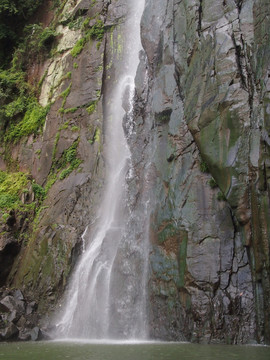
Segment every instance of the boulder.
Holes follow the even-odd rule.
[[[10,295],[9,295],[0,301],[0,304],[6,307],[11,312],[14,310],[18,311],[21,315],[22,314],[25,312],[25,305],[24,301],[20,300],[17,299]]]
[[[16,339],[17,336],[19,332],[18,328],[12,323],[9,323],[4,329],[0,330],[0,338],[2,338],[4,340],[12,340]]]
[[[39,327],[34,327],[30,332],[31,340],[33,341],[37,341],[42,339],[42,333]]]

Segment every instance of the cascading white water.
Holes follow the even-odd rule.
[[[87,228],[84,233],[83,238],[85,249],[73,274],[66,297],[66,304],[61,318],[58,324],[63,337],[98,339],[125,338],[145,338],[146,334],[145,323],[145,292],[142,288],[145,280],[139,278],[145,275],[145,266],[142,261],[135,260],[142,268],[136,282],[126,279],[125,285],[125,274],[134,270],[134,260],[127,248],[127,254],[120,254],[129,236],[126,229],[128,211],[126,189],[126,177],[130,155],[122,125],[125,112],[122,106],[123,96],[127,113],[126,119],[131,119],[133,107],[134,81],[139,60],[138,54],[141,48],[140,35],[140,20],[144,6],[144,0],[129,0],[130,14],[125,26],[127,49],[122,63],[123,73],[112,93],[111,102],[105,135],[107,176],[104,197],[100,209],[98,223],[94,230]],[[125,291],[114,291],[120,287]],[[122,269],[127,267],[129,271]],[[143,253],[144,249],[139,252]]]

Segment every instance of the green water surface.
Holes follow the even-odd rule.
[[[41,342],[33,343],[30,342],[26,343],[0,343],[0,360],[12,359],[13,360],[54,360],[58,359],[83,360],[160,360],[186,360],[190,359],[195,360],[254,360],[270,360],[270,347],[256,346],[201,345],[181,343],[116,343],[107,343],[94,344],[83,342]]]

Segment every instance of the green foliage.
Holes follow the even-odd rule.
[[[61,172],[59,178],[61,180],[65,179],[73,170],[71,166],[69,166],[69,167]]]
[[[28,176],[29,175],[21,172],[12,173],[8,173],[0,170],[0,209],[13,209],[21,205],[20,196],[23,192],[29,181]]]
[[[40,201],[43,201],[46,195],[46,192],[44,188],[38,184],[34,182],[32,182],[32,188],[35,195],[35,198]]]
[[[89,26],[90,18],[86,18],[83,22],[81,28],[82,30],[86,30]]]
[[[11,0],[1,0],[0,7],[0,14],[2,15],[4,14],[5,16],[12,15],[16,14],[14,15],[20,16],[24,18],[28,18],[34,13],[37,8],[42,2],[42,0],[15,0],[17,1]]]
[[[104,24],[102,20],[97,19],[95,24],[89,29],[87,30],[89,23],[90,19],[88,18],[83,22],[82,26],[82,30],[85,31],[85,35],[80,39],[78,40],[73,48],[70,53],[74,58],[78,56],[80,54],[84,47],[87,41],[91,40],[89,39],[94,39],[99,41],[99,45],[100,47],[100,42],[103,38],[105,31],[105,29]]]
[[[24,27],[23,33],[23,39],[14,54],[12,62],[13,64],[13,69],[21,69],[25,70],[34,62],[38,62],[42,61],[47,58],[53,45],[56,35],[57,35],[54,29],[50,27],[43,28],[41,24],[31,24]]]
[[[0,67],[4,65],[8,65],[10,60],[10,55],[14,47],[21,42],[22,29],[29,19],[34,13],[41,4],[43,0],[1,0],[0,5]]]
[[[97,128],[95,131],[94,137],[94,141],[100,144],[100,139],[101,133],[100,128]]]
[[[70,53],[74,58],[78,56],[81,52],[83,49],[87,39],[84,37],[78,40],[73,48]]]
[[[102,40],[105,32],[104,24],[102,20],[97,20],[96,22],[91,28],[88,32],[88,33],[92,39],[101,40]]]
[[[218,187],[218,186],[214,178],[211,178],[208,183],[209,183],[210,187],[213,189]]]
[[[59,130],[56,134],[55,140],[54,141],[54,145],[53,150],[52,157],[53,161],[55,158],[57,147],[57,146],[60,136],[60,132]]]
[[[23,113],[26,107],[26,105],[27,101],[25,96],[20,96],[22,97],[19,97],[5,106],[5,116],[8,118],[12,118],[19,114]]]
[[[78,68],[78,64],[75,62],[74,61],[73,68],[76,69]]]
[[[18,196],[14,195],[6,194],[1,194],[0,192],[0,208],[3,209],[3,208],[7,209],[11,209],[15,207],[19,202],[19,200]]]
[[[217,195],[217,200],[220,201],[226,201],[226,198],[223,192],[219,191]]]
[[[17,142],[20,138],[37,132],[44,123],[49,108],[44,108],[39,105],[35,97],[30,93],[28,84],[25,81],[25,74],[21,71],[16,71],[12,70],[0,70],[0,137],[4,138],[5,142]]]
[[[68,24],[69,29],[74,30],[79,30],[83,25],[84,21],[82,16],[80,16],[76,18],[71,20]]]
[[[66,113],[64,114],[69,113],[73,113],[77,111],[79,109],[76,107],[72,108],[68,108],[63,111],[63,113]]]
[[[60,174],[59,179],[62,180],[68,176],[72,171],[78,168],[82,161],[81,160],[77,158],[77,149],[79,141],[80,140],[78,140],[74,142],[71,147],[64,152],[61,161],[62,159],[61,163],[62,167],[66,167],[67,166]]]
[[[57,174],[53,173],[51,173],[48,178],[47,181],[46,185],[45,186],[45,194],[46,192],[46,195],[49,190],[57,180]]]
[[[61,0],[52,0],[53,5],[52,8],[55,9],[60,6],[61,2]]]
[[[72,84],[70,83],[68,87],[60,94],[60,98],[61,96],[65,101],[67,97],[70,93]]]
[[[48,50],[51,46],[56,36],[55,30],[47,27],[42,31],[38,37],[38,50]]]
[[[207,163],[202,160],[200,163],[200,168],[201,172],[206,173],[210,172],[209,171],[209,169]]]
[[[68,129],[69,123],[68,121],[66,122],[59,127],[59,130],[64,130]]]
[[[39,105],[35,99],[31,99],[33,100],[27,105],[27,110],[23,118],[20,122],[10,125],[9,129],[6,133],[4,138],[6,142],[12,142],[17,143],[22,137],[27,136],[31,134],[37,134],[40,129],[44,124],[46,117],[49,108],[44,108],[40,105]]]
[[[61,96],[63,99],[61,107],[59,110],[60,113],[64,113],[65,109],[64,111],[64,108],[66,101],[67,98],[70,93],[72,84],[71,82],[68,87],[60,94],[60,98]]]
[[[21,72],[3,71],[0,70],[0,135],[3,135],[10,123],[17,120],[17,118],[21,117],[25,111],[27,107],[27,90],[28,86],[24,80],[24,73]]]
[[[27,85],[24,79],[25,79],[25,75],[22,71],[16,72],[4,70],[0,70],[0,101],[1,105],[2,105],[7,102],[14,98],[14,94],[18,96],[19,95],[24,93],[27,88]]]

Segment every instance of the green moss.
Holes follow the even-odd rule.
[[[68,121],[66,122],[59,127],[59,130],[64,130],[68,129],[69,123]]]
[[[66,114],[69,113],[75,113],[78,109],[78,107],[74,107],[72,108],[64,109],[64,113]]]
[[[82,30],[86,30],[89,26],[90,18],[86,18],[83,22],[81,28]]]
[[[73,73],[69,72],[63,76],[62,79],[63,80],[67,79],[71,79],[72,74]]]
[[[71,131],[75,132],[79,131],[79,127],[77,126],[72,126]]]
[[[88,32],[88,35],[93,39],[100,40],[100,42],[103,38],[105,31],[104,25],[103,21],[98,19],[94,25],[91,28]]]
[[[220,201],[226,201],[226,197],[223,192],[219,191],[217,195],[217,200]]]
[[[211,178],[208,182],[209,186],[213,189],[218,187],[218,186],[214,178]]]
[[[83,38],[82,38],[78,40],[73,48],[70,53],[74,58],[78,56],[81,52],[82,51],[87,40],[84,36]]]
[[[86,109],[89,115],[91,115],[96,109],[97,101],[93,101]]]
[[[76,69],[78,69],[79,66],[78,65],[75,61],[73,64],[73,68]]]
[[[85,32],[83,37],[77,41],[75,45],[71,51],[70,54],[75,58],[81,53],[87,41],[91,39],[96,40],[98,40],[98,49],[103,38],[105,31],[105,29],[103,21],[99,19],[97,19],[95,24],[89,29],[87,30],[88,26],[89,28],[89,23],[90,19],[88,18],[83,22],[82,29]]]
[[[59,130],[56,134],[55,140],[54,141],[54,145],[53,150],[52,157],[53,161],[55,158],[57,146],[60,136],[60,132]]]
[[[70,93],[72,85],[72,81],[67,88],[60,94],[60,97],[64,98],[63,99],[61,107],[59,110],[59,112],[65,113],[64,112],[65,110],[64,109],[65,103],[66,105],[66,100],[68,96]]]
[[[70,165],[69,167],[61,172],[59,178],[61,180],[65,179],[73,170],[73,169]]]
[[[23,118],[19,123],[15,124],[11,124],[9,128],[4,137],[5,142],[12,142],[17,143],[22,137],[31,135],[32,134],[37,134],[40,129],[44,125],[47,113],[48,113],[49,107],[44,108],[40,105],[34,100],[29,104],[26,112]]]
[[[84,21],[82,16],[77,17],[76,19],[72,19],[68,24],[69,29],[74,30],[79,30],[83,25]]]
[[[209,169],[207,163],[202,160],[201,160],[200,164],[200,168],[201,172],[206,173],[210,172],[209,171]]]
[[[45,186],[45,190],[46,194],[57,180],[57,174],[53,173],[49,174],[49,175],[47,179],[47,182]]]
[[[46,192],[44,188],[38,184],[34,182],[32,182],[32,188],[35,195],[35,198],[40,201],[43,201],[46,195]]]
[[[100,128],[97,128],[95,131],[94,137],[94,141],[100,144],[101,142],[101,138],[100,140],[101,135],[101,131]]]
[[[179,270],[179,283],[180,287],[184,287],[185,283],[186,262],[187,254],[188,234],[186,231],[185,231],[180,231],[180,239],[179,254],[178,258]]]
[[[71,147],[64,152],[61,163],[62,167],[67,166],[60,174],[59,179],[62,180],[66,178],[73,170],[77,169],[82,162],[81,160],[77,158],[77,149],[79,141],[78,140],[74,142]]]
[[[70,93],[72,84],[71,82],[68,87],[60,94],[60,98],[61,97],[65,100]]]
[[[44,81],[48,74],[48,68],[44,73],[42,77],[39,81],[38,84],[38,89],[41,89],[42,86]]]
[[[13,209],[22,206],[22,201],[21,203],[20,197],[29,182],[28,174],[20,172],[12,173],[5,172],[0,170],[0,209]]]

